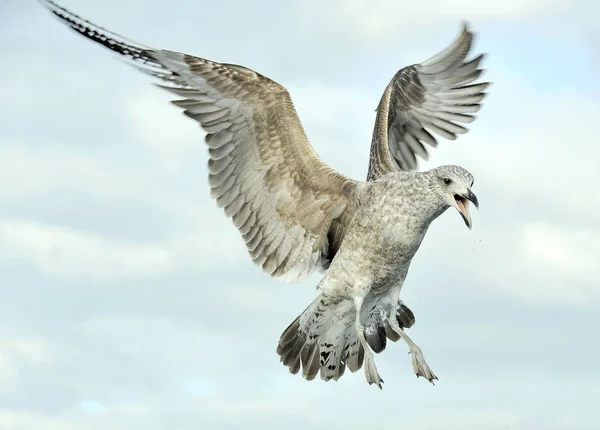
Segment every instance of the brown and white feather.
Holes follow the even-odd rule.
[[[356,183],[327,166],[318,156],[309,142],[287,90],[276,82],[246,67],[212,61],[178,52],[151,48],[120,36],[79,17],[51,1],[44,1],[48,8],[75,31],[121,55],[126,61],[141,71],[167,82],[158,86],[182,98],[172,102],[183,110],[184,114],[198,122],[207,133],[205,139],[209,149],[209,180],[212,196],[241,233],[253,261],[269,275],[291,281],[303,278],[322,265],[327,265],[332,257],[329,242],[339,247],[346,226],[352,216],[353,193]]]

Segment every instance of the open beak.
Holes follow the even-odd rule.
[[[455,194],[454,197],[456,203],[456,207],[463,219],[468,228],[471,229],[472,227],[471,218],[469,208],[469,201],[472,202],[477,209],[479,208],[478,200],[474,193],[469,189],[468,189],[466,194],[462,195]]]

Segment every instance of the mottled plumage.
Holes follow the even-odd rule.
[[[53,14],[83,36],[114,51],[139,70],[164,82],[160,87],[181,98],[172,102],[205,130],[209,156],[209,181],[212,196],[238,229],[254,262],[268,275],[289,280],[301,279],[319,268],[324,271],[317,298],[282,334],[276,351],[293,374],[301,371],[306,379],[338,380],[347,368],[354,372],[364,366],[367,382],[382,385],[371,353],[384,351],[388,339],[396,341],[402,337],[409,346],[415,372],[431,381],[437,379],[426,364],[421,352],[404,331],[415,323],[414,315],[398,297],[411,262],[431,222],[452,205],[459,211],[467,225],[471,226],[468,202],[478,203],[471,189],[474,177],[459,166],[444,166],[425,172],[416,172],[416,156],[428,157],[423,144],[437,145],[431,132],[450,139],[468,130],[454,123],[473,121],[487,83],[469,84],[479,77],[481,56],[465,63],[474,35],[465,27],[458,40],[431,60],[401,69],[388,85],[379,104],[373,136],[368,180],[363,182],[352,180],[333,170],[320,159],[308,141],[289,94],[283,86],[246,67],[217,62],[177,52],[153,48],[131,41],[82,19],[49,0],[40,0]]]

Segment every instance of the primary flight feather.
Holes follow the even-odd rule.
[[[203,127],[209,151],[209,181],[212,196],[241,233],[251,258],[267,275],[288,280],[302,279],[317,269],[324,271],[317,297],[281,335],[276,353],[294,375],[301,370],[305,379],[339,380],[347,366],[353,373],[364,366],[367,381],[380,387],[383,382],[375,366],[372,351],[379,354],[386,346],[387,339],[395,341],[401,338],[409,345],[415,373],[433,382],[437,378],[427,364],[419,347],[404,332],[416,321],[412,312],[400,299],[400,292],[411,262],[432,221],[454,206],[471,229],[469,202],[479,205],[471,189],[474,177],[460,166],[443,166],[424,172],[416,172],[418,158],[428,158],[427,146],[437,146],[437,135],[451,140],[468,131],[462,124],[473,122],[488,83],[474,83],[480,76],[482,55],[467,61],[473,38],[466,25],[457,40],[430,60],[400,69],[385,90],[378,107],[371,148],[368,177],[365,182],[350,179],[326,166],[310,145],[289,94],[283,86],[246,67],[212,61],[183,53],[148,47],[96,26],[49,0],[40,0],[55,16],[83,36],[114,51],[139,70],[163,82],[159,86],[181,98],[172,102]]]

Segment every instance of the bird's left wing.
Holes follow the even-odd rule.
[[[381,176],[398,169],[405,170],[417,170],[417,156],[426,160],[429,156],[425,145],[438,146],[434,134],[454,141],[458,134],[464,134],[469,130],[458,123],[469,123],[475,120],[474,113],[480,109],[480,102],[485,96],[484,90],[490,83],[471,83],[478,79],[482,72],[480,65],[483,54],[469,61],[465,61],[470,51],[474,35],[465,24],[462,33],[451,45],[428,60],[399,70],[386,88],[379,104],[373,133],[368,176],[368,180],[374,180]]]

